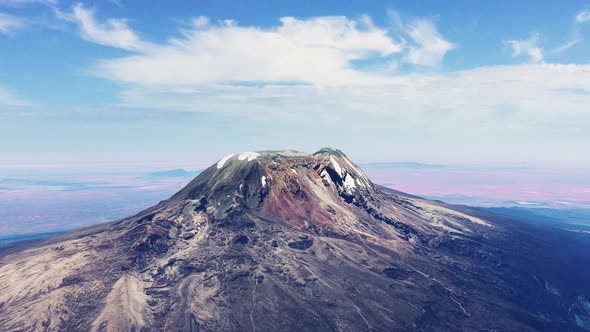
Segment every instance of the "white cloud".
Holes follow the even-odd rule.
[[[155,45],[138,55],[103,61],[95,70],[100,75],[117,81],[141,84],[197,84],[201,83],[259,81],[270,82],[301,82],[313,84],[356,84],[375,80],[375,75],[369,75],[354,69],[352,62],[356,60],[382,60],[400,52],[402,47],[389,37],[386,30],[375,26],[366,18],[355,20],[339,17],[318,17],[302,20],[291,17],[282,17],[278,26],[268,28],[244,27],[230,20],[211,25],[207,18],[201,17],[194,20],[194,26],[184,31],[182,37],[169,40],[167,44]]]
[[[17,17],[1,13],[0,14],[0,34],[6,34],[18,29],[19,29],[25,26],[25,25],[24,21]]]
[[[356,20],[343,17],[319,17],[302,20],[288,17],[281,19],[278,26],[269,28],[243,27],[233,21],[212,24],[207,17],[193,19],[191,27],[183,32],[182,37],[171,39],[164,45],[153,45],[136,55],[104,60],[92,69],[96,74],[122,84],[121,106],[229,114],[255,118],[326,121],[348,115],[367,126],[391,126],[392,121],[399,124],[399,129],[430,127],[431,131],[449,130],[454,136],[459,131],[479,134],[482,125],[492,131],[509,130],[514,135],[539,131],[557,133],[581,133],[590,120],[586,105],[590,104],[590,65],[554,65],[541,63],[543,58],[536,34],[526,41],[509,41],[515,56],[528,56],[535,64],[484,67],[445,74],[426,74],[394,75],[390,72],[365,71],[352,66],[355,60],[375,60],[391,66],[410,56],[412,49],[425,49],[422,55],[413,54],[415,64],[434,64],[453,46],[440,36],[431,21],[413,20],[403,31],[411,40],[406,43],[394,41],[387,30],[375,26],[367,16]]]
[[[73,6],[71,13],[64,13],[56,10],[57,16],[62,19],[77,23],[81,35],[85,40],[102,45],[133,51],[139,51],[144,50],[149,47],[149,43],[143,42],[140,38],[128,25],[126,20],[120,19],[109,19],[104,22],[99,22],[95,17],[94,10],[83,6],[79,3]]]
[[[582,23],[589,22],[590,20],[590,10],[588,9],[584,9],[577,13],[575,20],[578,23]]]
[[[160,105],[164,108],[173,108],[200,111],[220,111],[236,108],[255,109],[273,112],[277,104],[290,105],[283,110],[295,109],[299,112],[311,105],[314,112],[323,108],[329,103],[339,106],[333,108],[333,112],[389,113],[394,112],[405,113],[420,112],[438,108],[446,108],[453,111],[473,116],[477,114],[490,115],[499,107],[510,105],[513,110],[507,116],[527,114],[539,116],[541,122],[545,116],[565,117],[572,115],[588,115],[586,104],[590,101],[590,65],[523,64],[519,65],[483,67],[446,74],[415,74],[391,77],[380,84],[372,84],[348,86],[319,86],[307,85],[287,86],[283,85],[241,86],[219,84],[167,85],[130,85],[124,94],[122,99],[129,105],[146,107]]]
[[[539,34],[533,33],[528,39],[514,40],[510,40],[503,42],[512,49],[512,57],[519,57],[524,56],[528,57],[531,62],[535,63],[539,63],[543,62],[543,49],[539,45]]]
[[[435,66],[454,45],[441,36],[432,22],[418,19],[393,32],[376,26],[368,17],[353,19],[344,17],[282,18],[276,26],[265,28],[241,25],[234,21],[212,22],[206,17],[199,17],[178,37],[163,43],[135,49],[137,54],[102,60],[91,69],[93,73],[121,84],[122,89],[119,106],[125,108],[171,110],[214,114],[215,117],[237,116],[278,128],[325,126],[325,130],[347,132],[333,135],[343,140],[358,134],[368,138],[379,132],[408,141],[412,151],[420,151],[436,140],[441,152],[467,156],[475,149],[486,151],[502,146],[503,151],[490,152],[490,159],[505,155],[547,158],[544,146],[566,158],[580,155],[574,152],[585,148],[583,142],[589,140],[590,114],[586,105],[590,104],[590,65],[562,65],[544,64],[538,34],[526,40],[507,41],[515,56],[527,56],[534,64],[483,67],[444,74],[394,74],[390,71],[365,70],[355,66],[356,61],[371,62],[393,67],[401,61]],[[91,15],[94,25],[106,26]],[[134,32],[135,43],[143,43]],[[355,128],[355,135],[350,135],[349,128]],[[397,32],[399,38],[390,37]]]
[[[409,46],[409,52],[407,56],[408,63],[431,66],[438,65],[449,51],[453,50],[457,46],[442,37],[432,22],[428,20],[420,19],[409,24],[407,33],[411,39],[415,42],[416,46]]]
[[[528,160],[545,160],[549,158],[566,161],[575,158],[589,159],[574,152],[584,148],[590,137],[587,129],[590,125],[590,65],[525,64],[486,67],[443,74],[416,74],[392,77],[383,84],[346,86],[283,85],[241,86],[218,84],[173,85],[163,86],[130,85],[124,88],[121,98],[121,106],[143,109],[179,110],[209,114],[217,118],[227,116],[244,118],[266,128],[264,124],[274,128],[312,128],[323,131],[325,136],[333,135],[345,144],[352,144],[349,139],[361,136],[367,144],[406,144],[404,151],[426,149],[431,158],[448,158],[447,154],[471,155],[473,150],[484,151],[490,160],[511,156]],[[498,115],[499,110],[510,106],[511,112]],[[440,156],[437,151],[433,146],[440,147]]]
[[[397,35],[403,42],[405,54],[404,62],[416,65],[429,66],[439,66],[445,55],[458,46],[443,37],[432,20],[421,18],[417,19],[405,20],[400,13],[391,9],[387,11],[390,22],[393,27],[391,33]]]
[[[166,85],[241,82],[278,82],[335,85],[382,84],[401,62],[417,65],[434,66],[439,65],[445,55],[456,46],[441,35],[431,20],[417,19],[395,31],[376,26],[368,15],[353,19],[341,16],[327,16],[302,19],[283,16],[275,26],[264,28],[249,26],[242,26],[231,19],[212,23],[209,18],[202,16],[192,19],[192,26],[181,31],[181,37],[172,38],[163,44],[152,44],[142,41],[124,20],[108,19],[103,22],[96,19],[93,11],[78,4],[69,16],[58,12],[58,16],[79,24],[82,36],[88,41],[134,51],[139,54],[101,61],[92,69],[95,74],[115,81],[137,84],[161,84]],[[400,39],[408,38],[408,42],[395,40],[391,34],[399,35]],[[357,61],[363,62],[364,70],[357,68]]]

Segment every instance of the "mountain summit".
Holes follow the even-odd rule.
[[[588,244],[579,235],[522,225],[478,210],[431,201],[375,185],[344,153],[328,147],[310,155],[292,150],[249,152],[226,156],[204,171],[174,196],[132,217],[0,251],[0,331],[284,331],[486,331],[585,330],[590,322],[590,292],[588,287],[590,258],[576,249]],[[566,241],[567,247],[555,246]]]

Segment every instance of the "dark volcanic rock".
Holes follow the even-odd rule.
[[[132,217],[0,251],[0,331],[420,331],[585,331],[590,323],[590,249],[588,236],[514,222],[476,210],[430,201],[374,185],[341,151],[325,148],[312,155],[292,151],[247,153],[228,156],[203,172],[173,197]]]
[[[247,244],[249,241],[248,237],[246,235],[240,234],[236,236],[235,236],[233,240],[234,243],[245,244]]]
[[[304,250],[310,248],[313,244],[313,239],[309,238],[305,238],[307,239],[299,239],[288,242],[288,246],[291,248],[295,249]]]

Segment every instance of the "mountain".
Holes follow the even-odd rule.
[[[312,154],[289,151],[248,152],[225,157],[207,169],[172,197],[134,216],[0,251],[0,331],[441,331],[590,331],[590,235],[525,224],[485,211],[427,200],[376,185],[339,150],[326,148]]]

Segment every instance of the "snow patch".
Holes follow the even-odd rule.
[[[324,168],[320,174],[320,175],[323,179],[327,179],[325,180],[329,181],[331,180],[329,175],[327,171]]]
[[[244,152],[239,155],[238,158],[240,161],[245,160],[249,161],[247,162],[254,160],[258,157],[260,156],[260,154],[255,152]]]
[[[221,169],[229,159],[231,159],[234,155],[233,153],[222,158],[217,164],[217,169]]]
[[[364,188],[366,188],[366,187],[365,183],[361,180],[360,179],[356,179],[356,183],[360,186]]]
[[[267,183],[266,180],[266,176],[262,176],[261,179],[262,186],[265,187]]]
[[[348,165],[359,175],[368,183],[369,183],[369,180],[365,173],[361,170],[347,158],[343,158]]]
[[[347,159],[349,158],[343,158],[345,161],[353,170],[358,171],[357,167],[349,160]]]
[[[296,170],[291,168],[290,170],[296,175],[298,175]]]
[[[347,193],[352,194],[356,188],[355,181],[353,177],[349,174],[348,173],[345,177],[343,184],[344,188]]]
[[[342,168],[331,155],[330,157],[331,163],[332,163],[337,173],[339,174],[341,178],[344,178],[344,172]]]

